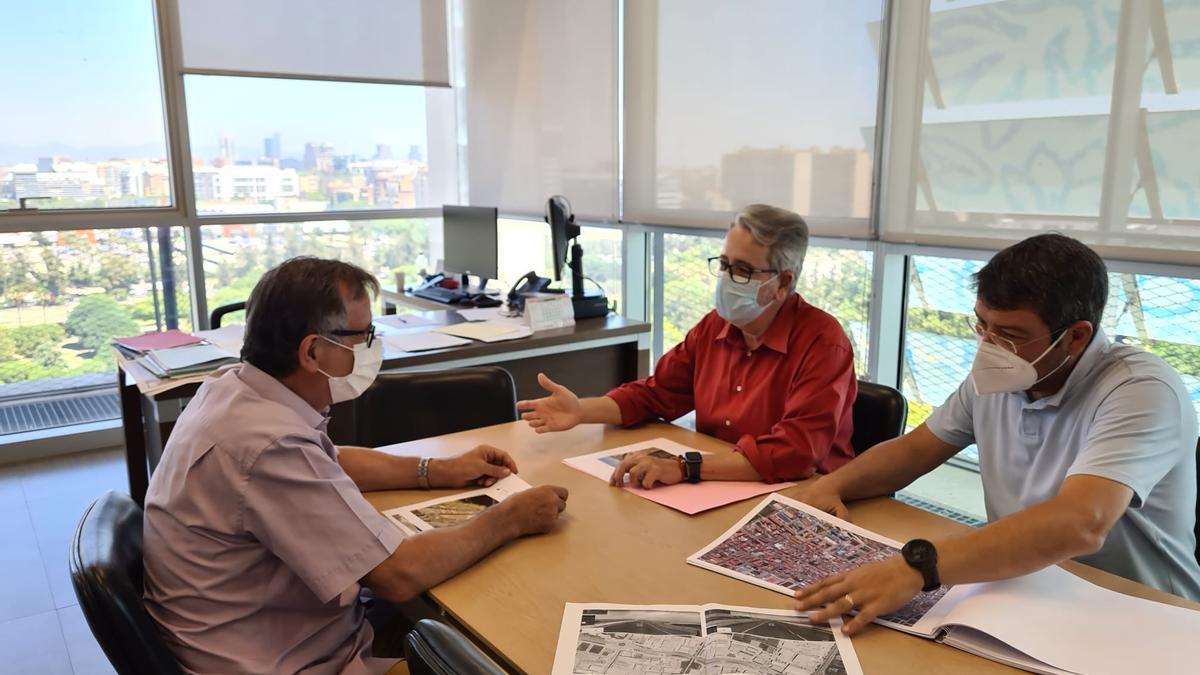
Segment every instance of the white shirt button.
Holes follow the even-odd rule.
[[[725,419],[725,426],[727,427],[731,426],[731,421],[727,419],[726,421]]]
[[[751,351],[747,351],[746,354],[747,357],[749,357],[753,354],[752,353]]]
[[[736,391],[739,392],[740,392],[744,389],[743,388],[741,385],[737,385],[736,387]]]

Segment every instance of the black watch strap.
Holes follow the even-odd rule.
[[[933,544],[927,540],[921,539],[914,539],[904,545],[901,552],[906,563],[915,569],[922,575],[924,583],[921,591],[929,592],[939,588],[941,583],[937,568],[937,551]]]
[[[687,482],[692,483],[696,483],[700,482],[701,478],[702,454],[694,451],[688,451],[683,457]]]

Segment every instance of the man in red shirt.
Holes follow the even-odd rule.
[[[704,480],[759,480],[770,482],[803,478],[817,471],[828,473],[851,461],[852,407],[856,394],[852,347],[838,320],[806,302],[795,290],[808,244],[808,227],[799,214],[757,203],[746,207],[735,219],[724,240],[722,255],[709,260],[711,270],[718,278],[713,311],[707,314],[677,346],[662,356],[652,377],[622,385],[602,397],[582,398],[540,373],[538,382],[551,394],[544,398],[517,403],[523,418],[539,433],[567,430],[582,422],[633,425],[652,418],[673,420],[695,409],[698,431],[735,444],[735,453],[703,456],[698,477]],[[689,469],[681,462],[642,455],[624,460],[614,471],[611,484],[622,485],[627,473],[634,484],[648,487],[681,482]]]

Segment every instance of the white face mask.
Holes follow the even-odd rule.
[[[1056,367],[1040,379],[1034,365],[1053,349],[1066,334],[1066,330],[1040,355],[1031,362],[993,343],[981,341],[971,369],[971,378],[978,395],[1027,391],[1038,383],[1054,374],[1071,359],[1070,354]]]
[[[749,324],[759,317],[766,307],[759,304],[758,298],[760,289],[766,284],[778,278],[777,276],[767,280],[752,280],[745,284],[734,283],[728,274],[720,274],[714,294],[714,304],[718,315],[732,324],[739,327]]]
[[[354,365],[352,370],[347,376],[333,376],[318,368],[318,372],[328,377],[331,399],[334,404],[355,399],[363,393],[375,380],[382,363],[382,342],[376,338],[371,347],[367,347],[365,341],[349,347],[334,340],[321,336],[325,340],[344,349],[352,351],[354,355]]]

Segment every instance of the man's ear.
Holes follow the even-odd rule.
[[[315,373],[319,367],[317,359],[317,343],[321,338],[315,334],[311,334],[303,338],[297,349],[297,358],[299,367],[304,370],[311,373]]]
[[[778,287],[775,294],[776,299],[784,300],[790,292],[792,284],[794,280],[794,274],[790,271],[784,271],[779,274],[778,279]]]
[[[1091,339],[1094,333],[1094,327],[1090,321],[1082,320],[1070,325],[1067,329],[1068,335],[1065,339],[1071,342],[1066,346],[1071,355],[1077,357],[1085,350]]]

